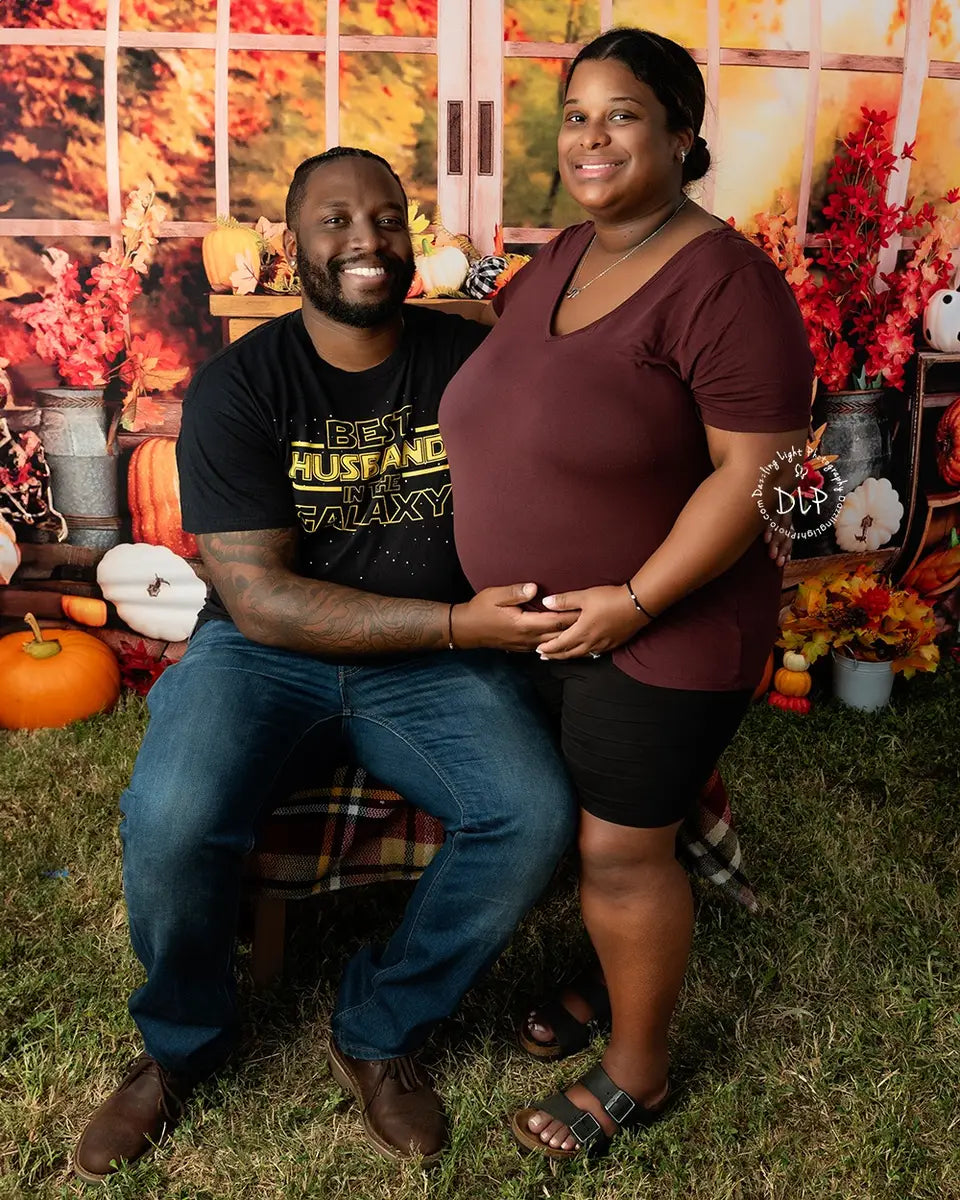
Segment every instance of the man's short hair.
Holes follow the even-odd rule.
[[[346,158],[363,158],[380,163],[396,181],[406,204],[406,194],[402,182],[387,160],[377,154],[363,148],[346,146],[336,146],[302,161],[296,169],[287,194],[285,206],[285,216],[286,224],[289,229],[295,229],[299,219],[299,215],[309,178],[317,169],[330,162]]]

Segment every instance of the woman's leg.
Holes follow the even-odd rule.
[[[579,845],[582,860],[581,899],[584,921],[598,955],[611,998],[612,1034],[602,1064],[615,1083],[645,1107],[655,1107],[667,1092],[667,1034],[685,971],[692,936],[693,908],[689,880],[674,855],[678,823],[659,829],[629,828],[605,821],[583,812]],[[543,1112],[529,1120],[529,1128],[551,1145],[571,1150],[575,1144],[566,1126]],[[574,1104],[594,1114],[609,1134],[616,1128],[595,1097],[577,1084],[565,1093]]]
[[[606,659],[558,665],[555,673],[562,674],[562,747],[581,799],[581,900],[585,924],[597,952],[610,996],[612,1036],[602,1064],[614,1083],[645,1108],[655,1108],[667,1091],[667,1033],[685,971],[692,936],[693,908],[689,882],[676,857],[676,833],[738,725],[749,700],[747,693],[705,693],[655,687],[633,680]],[[562,1123],[542,1111],[528,1119],[527,1127],[552,1146],[571,1150],[576,1143]],[[595,1115],[607,1133],[617,1128],[587,1090],[576,1085],[566,1091],[570,1101]]]

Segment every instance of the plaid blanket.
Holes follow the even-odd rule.
[[[282,794],[264,823],[251,858],[249,875],[268,896],[291,899],[387,880],[416,879],[444,841],[443,828],[435,818],[407,804],[397,793],[383,786],[358,766],[339,766],[327,782],[303,782]],[[697,812],[682,826],[678,839],[678,858],[691,874],[717,884],[752,912],[757,910],[757,900],[742,869],[740,843],[733,825],[728,796],[718,771],[713,773],[701,796]]]

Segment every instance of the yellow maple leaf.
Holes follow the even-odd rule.
[[[409,200],[407,208],[407,214],[408,226],[411,236],[423,233],[428,227],[430,223],[428,218],[420,212],[417,200]]]

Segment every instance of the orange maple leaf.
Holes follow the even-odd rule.
[[[156,428],[162,424],[165,413],[164,404],[153,399],[146,393],[140,391],[125,405],[120,424],[125,429],[132,432],[136,432],[149,428]]]

